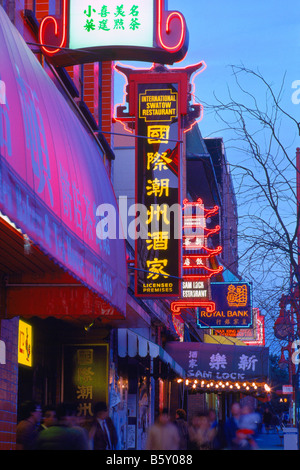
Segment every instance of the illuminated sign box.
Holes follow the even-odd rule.
[[[138,107],[137,134],[147,138],[138,139],[136,151],[136,196],[137,204],[141,204],[148,209],[145,219],[140,218],[140,233],[145,233],[147,237],[138,237],[136,241],[136,261],[135,292],[137,296],[150,297],[171,297],[180,295],[180,260],[181,244],[180,237],[176,235],[180,213],[172,214],[170,208],[175,207],[181,210],[179,181],[180,171],[179,165],[180,157],[180,149],[178,144],[180,132],[180,128],[178,116],[178,84],[163,83],[159,84],[141,83],[138,87]]]
[[[215,310],[212,312],[208,312],[204,309],[199,308],[197,316],[197,323],[200,328],[250,328],[252,325],[252,287],[250,283],[244,282],[234,282],[230,283],[222,282],[211,283],[211,298],[215,305]]]
[[[182,60],[187,52],[188,34],[184,17],[179,11],[165,11],[165,0],[129,0],[122,2],[115,0],[105,0],[101,2],[94,0],[61,0],[61,15],[58,17],[50,15],[45,17],[41,22],[39,32],[39,39],[43,52],[50,57],[55,65],[66,66],[82,63],[121,59],[126,60],[138,60],[170,64]]]
[[[153,47],[154,29],[154,9],[153,0],[138,0],[122,2],[118,0],[112,0],[100,2],[98,1],[71,0],[69,3],[69,48],[74,49],[102,46],[117,46],[119,45],[131,47]]]
[[[32,365],[32,326],[20,320],[19,321],[18,346],[18,347],[18,363],[24,365],[31,367]]]

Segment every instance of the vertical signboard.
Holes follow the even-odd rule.
[[[107,401],[108,395],[108,344],[100,345],[69,345],[64,347],[64,401],[77,404],[78,416],[86,418],[93,416],[93,407],[97,401]]]
[[[137,103],[138,111],[136,132],[138,136],[136,148],[136,199],[139,216],[137,223],[136,256],[136,295],[145,297],[178,296],[180,292],[181,215],[180,178],[180,133],[178,87],[178,83],[139,83],[137,87],[138,98]]]
[[[32,326],[28,324],[21,320],[19,320],[18,343],[18,363],[30,367],[32,366]]]
[[[182,299],[171,303],[171,309],[174,315],[180,314],[181,308],[196,308],[201,306],[207,311],[214,311],[215,307],[214,303],[210,299],[210,277],[222,273],[223,267],[211,268],[211,262],[214,257],[221,253],[223,247],[209,248],[207,241],[208,237],[220,231],[220,225],[213,228],[208,228],[206,222],[207,218],[217,214],[219,209],[217,205],[212,209],[205,209],[201,198],[194,202],[189,202],[186,198],[183,202],[183,250]]]

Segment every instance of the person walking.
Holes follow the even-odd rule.
[[[18,423],[16,431],[16,450],[31,450],[34,448],[36,439],[37,439],[39,432],[39,427],[42,416],[42,412],[41,408],[39,404],[33,401],[25,401],[21,406],[21,412],[22,418],[20,422]]]
[[[105,402],[97,402],[94,408],[94,421],[91,428],[89,432],[89,439],[93,450],[113,450],[117,448],[118,438],[116,430],[112,420],[109,416],[108,408]]]
[[[163,409],[159,416],[157,421],[149,428],[147,437],[146,446],[146,450],[173,450],[171,451],[179,450],[180,440],[179,433],[176,426],[170,421],[169,415],[167,409]]]
[[[188,435],[189,437],[188,430],[188,426],[186,418],[186,414],[185,410],[181,409],[177,409],[176,412],[175,419],[174,423],[177,428],[180,437],[179,450],[187,450],[188,446]]]
[[[62,403],[57,408],[56,414],[57,418],[57,423],[40,432],[36,444],[36,450],[89,450],[89,443],[85,431],[77,426],[73,426],[74,420],[74,415],[76,412],[76,408],[72,405]]]
[[[237,432],[239,428],[239,423],[241,415],[241,408],[239,404],[240,403],[233,403],[231,407],[231,413],[230,417],[226,420],[224,427],[224,431],[226,443],[226,448],[233,450],[238,448],[238,444],[239,444],[237,437]]]
[[[41,423],[39,427],[39,431],[41,431],[47,429],[51,426],[55,424],[56,424],[57,420],[56,415],[56,407],[54,406],[46,406],[43,411],[43,415]]]
[[[189,434],[190,446],[191,450],[211,450],[213,446],[213,441],[216,435],[216,428],[211,428],[209,418],[207,413],[199,413],[192,419],[192,424],[189,429]]]
[[[263,415],[263,424],[267,433],[269,433],[269,432],[271,428],[272,420],[273,416],[269,408],[267,407],[264,412]]]

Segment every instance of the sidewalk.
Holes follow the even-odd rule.
[[[256,440],[259,450],[273,450],[271,451],[280,450],[284,450],[284,441],[283,434],[278,433],[274,431],[270,431],[269,433],[261,433],[256,439]],[[280,434],[283,437],[281,438],[280,439]]]

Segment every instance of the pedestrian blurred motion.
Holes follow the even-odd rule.
[[[180,436],[177,428],[175,424],[171,422],[167,409],[163,409],[154,425],[150,427],[148,432],[146,444],[146,450],[179,450],[180,446]]]
[[[31,401],[25,401],[20,407],[20,411],[21,419],[17,425],[16,434],[16,450],[30,450],[34,449],[35,443],[38,436],[39,430],[39,426],[41,421],[42,415],[42,411],[41,407],[38,403]]]
[[[215,427],[211,427],[208,414],[206,413],[198,413],[193,417],[191,426],[189,428],[189,434],[190,446],[189,446],[191,450],[211,450],[213,447],[213,442],[217,432]]]
[[[179,435],[180,439],[179,446],[179,450],[187,450],[188,448],[189,435],[188,431],[187,416],[185,410],[181,409],[177,409],[174,423],[177,428]]]
[[[283,445],[284,432],[283,415],[281,421],[281,426],[272,425],[276,414],[267,407],[258,406],[255,410],[252,401],[232,402],[229,418],[222,420],[220,410],[210,409],[206,411],[199,411],[189,416],[184,409],[177,409],[172,418],[168,409],[164,408],[159,414],[157,420],[146,428],[146,442],[138,450],[167,451],[188,451],[197,452],[203,450],[253,450],[266,449],[279,450]],[[37,402],[24,402],[20,408],[19,413],[19,423],[17,427],[17,450],[95,450],[116,451],[123,446],[122,435],[119,436],[114,420],[114,414],[110,415],[108,405],[104,402],[97,402],[89,416],[83,416],[78,409],[75,404],[62,403],[57,406],[47,406],[42,409]]]
[[[67,404],[62,404],[57,407],[56,415],[57,417],[57,423],[47,429],[41,431],[36,441],[35,449],[40,450],[89,450],[89,445],[87,432],[82,427],[78,426],[76,415],[77,411],[75,406]]]

